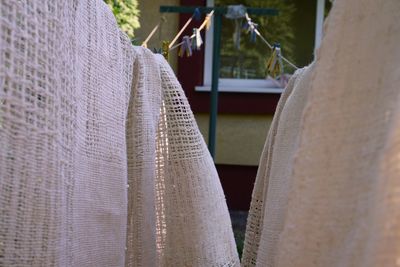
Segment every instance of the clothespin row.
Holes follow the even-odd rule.
[[[155,53],[160,53],[168,60],[169,56],[169,52],[176,47],[181,46],[181,50],[179,52],[180,56],[186,55],[188,57],[192,55],[193,47],[195,50],[199,50],[203,42],[201,36],[200,32],[202,28],[206,27],[208,29],[210,26],[210,21],[213,11],[208,14],[205,19],[201,26],[193,29],[193,35],[189,37],[190,36],[184,36],[183,41],[176,46],[173,45],[190,23],[193,19],[200,20],[201,16],[200,9],[196,8],[192,16],[187,20],[185,24],[171,42],[165,41],[162,42],[162,48],[158,49],[154,48],[153,51]],[[162,21],[159,22],[153,29],[145,40],[142,44],[143,47],[147,47],[147,43],[157,30],[160,26]]]
[[[200,50],[203,43],[200,31],[198,28],[194,28],[193,31],[193,35],[191,36],[184,36],[181,43],[180,44],[180,49],[178,54],[181,58],[185,55],[188,57],[192,56],[192,52],[193,50],[198,51]]]
[[[193,34],[189,37],[190,36],[185,36],[182,38],[182,42],[179,43],[174,46],[170,47],[170,51],[180,46],[180,50],[178,54],[181,57],[185,55],[188,57],[192,55],[193,54],[193,50],[200,50],[201,46],[203,42],[201,35],[201,30],[205,29],[208,30],[210,26],[212,15],[213,17],[214,11],[211,11],[210,13],[206,15],[206,17],[203,22],[200,26],[199,28],[194,28],[193,30]]]
[[[197,8],[196,8],[193,15],[188,19],[182,28],[174,38],[169,44],[169,49],[171,49],[175,43],[193,19],[200,20],[201,14],[199,9]]]
[[[270,76],[274,78],[276,77],[283,74],[283,64],[282,60],[280,44],[277,43],[273,45],[272,53],[266,64],[267,72],[267,74],[272,75]]]

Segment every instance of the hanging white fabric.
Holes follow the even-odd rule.
[[[127,168],[125,126],[132,76],[133,52],[128,38],[119,30],[114,17],[104,2],[95,0],[79,1],[35,1],[2,1],[0,5],[1,12],[0,29],[0,193],[0,266],[120,266],[124,265],[127,207]]]
[[[253,191],[251,204],[247,222],[244,251],[243,250],[242,266],[255,266],[256,264],[260,266],[274,266],[273,256],[276,252],[277,242],[281,231],[284,225],[286,211],[291,184],[291,173],[294,162],[294,154],[297,150],[298,146],[302,115],[307,101],[307,97],[312,73],[315,65],[313,64],[305,68],[297,70],[291,78],[281,97],[276,110],[261,157],[258,171]]]
[[[399,265],[400,245],[400,208],[399,204],[400,176],[400,149],[399,145],[400,107],[399,75],[400,53],[398,46],[400,39],[400,26],[397,19],[400,12],[400,2],[396,0],[361,1],[335,0],[325,28],[325,34],[311,75],[308,80],[307,100],[301,116],[298,137],[298,144],[287,165],[269,165],[271,161],[262,161],[259,168],[281,169],[282,176],[273,176],[272,170],[267,179],[263,199],[261,235],[259,245],[245,248],[245,253],[255,260],[250,263],[243,261],[243,266],[393,266]],[[248,224],[246,246],[252,243],[251,224]],[[277,188],[285,188],[284,195],[277,195],[272,191]],[[250,211],[250,219],[259,212]],[[272,162],[277,155],[271,153]],[[276,214],[277,207],[284,209]],[[254,195],[260,189],[255,188]],[[282,172],[286,167],[290,170]]]
[[[215,167],[196,124],[183,91],[165,60],[141,47],[133,48],[127,36],[120,31],[111,12],[104,2],[99,0],[73,1],[35,1],[1,1],[0,41],[0,266],[238,266],[239,262],[227,207]]]
[[[239,262],[228,211],[225,199],[214,164],[201,134],[198,128],[188,102],[182,89],[167,61],[160,55],[154,55],[148,50],[138,47],[134,49],[137,55],[127,128],[129,193],[127,259],[127,266],[238,266]]]

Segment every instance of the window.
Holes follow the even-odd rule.
[[[313,60],[314,44],[318,45],[321,37],[325,0],[317,0],[313,1],[305,0],[236,0],[207,0],[207,6],[223,6],[240,4],[253,7],[277,8],[281,14],[273,17],[257,16],[251,16],[252,20],[259,25],[259,31],[270,43],[279,42],[282,46],[283,55],[299,67],[307,65]],[[265,63],[270,55],[270,49],[257,37],[256,43],[250,42],[249,35],[242,32],[239,50],[235,46],[233,40],[233,34],[235,30],[235,23],[245,23],[244,19],[240,22],[223,18],[222,25],[220,74],[219,87],[219,92],[280,93],[283,89],[277,81],[266,77]],[[196,91],[210,91],[211,84],[212,48],[213,31],[212,26],[206,34],[204,76],[204,86],[196,86]],[[289,75],[294,72],[294,68],[284,63],[284,72]]]

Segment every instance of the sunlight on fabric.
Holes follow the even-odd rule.
[[[167,158],[168,160],[168,146],[167,125],[167,121],[165,103],[163,102],[160,108],[160,120],[158,125],[158,129],[156,139],[156,204],[156,227],[157,239],[156,238],[157,253],[160,262],[164,255],[167,231],[166,219],[165,204],[164,200],[165,198],[165,165],[164,163]]]

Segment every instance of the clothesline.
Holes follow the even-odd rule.
[[[200,16],[197,9],[194,14],[187,20],[185,24],[171,42],[167,44],[166,49],[165,47],[167,53],[178,48],[183,45],[186,41],[182,41],[176,44],[175,43],[190,23],[195,17]],[[274,46],[269,43],[266,39],[260,32],[257,28],[255,24],[250,17],[246,11],[245,16],[246,20],[251,32],[254,32],[266,45],[269,49],[273,50]],[[198,29],[198,31],[202,31],[206,27],[207,30],[210,25],[210,21],[214,13],[213,9],[206,17],[201,25]],[[147,47],[147,43],[157,30],[159,27],[161,22],[156,25],[142,44],[142,46]],[[289,60],[280,53],[279,52],[278,57],[280,58],[289,65],[295,69],[300,69],[296,65]],[[191,40],[197,36],[194,32],[188,39]]]
[[[208,26],[212,17],[214,13],[214,10],[207,14],[205,19],[201,25],[198,29],[200,31],[204,29],[206,27],[207,30],[210,27]],[[175,45],[170,47],[169,51],[171,51],[177,48],[183,44],[184,43],[183,41]],[[195,36],[195,34],[193,34],[188,38],[193,39]],[[172,42],[171,43],[172,45]]]
[[[246,12],[245,16],[248,24],[250,28],[254,31],[267,46],[268,48],[272,50],[274,48],[258,30],[254,25],[254,24],[249,16],[247,12]],[[203,30],[213,15],[215,11],[211,11],[206,17],[206,18],[202,24],[199,28],[199,31]],[[171,51],[179,47],[184,44],[184,41],[180,41],[182,42],[175,44],[177,45],[173,45],[174,41],[176,41],[177,37],[176,36],[172,42],[171,42],[170,46],[169,51]],[[289,65],[297,70],[300,67],[298,67],[284,56],[280,55],[283,61],[284,61]],[[179,33],[182,33],[183,31],[187,26],[190,22],[192,20],[193,16],[186,23],[182,29],[178,34],[178,38],[180,35]],[[192,34],[189,38],[190,40],[194,38],[196,34]]]
[[[174,38],[168,46],[169,52],[171,49],[171,48],[178,39],[183,32],[187,27],[193,19],[194,18],[199,15],[198,10],[197,8],[196,10],[192,16],[187,20],[185,24],[182,28]]]
[[[247,12],[246,12],[245,16],[248,24],[252,29],[260,38],[271,50],[274,48],[261,34],[258,30],[254,25],[254,24],[249,16]],[[298,69],[299,69],[295,64],[291,62],[286,58],[284,56],[280,55],[281,59],[291,66],[297,70]]]
[[[142,44],[142,46],[147,48],[147,44],[148,42],[157,30],[159,27],[161,23],[160,21],[153,29],[150,33],[149,35]]]

